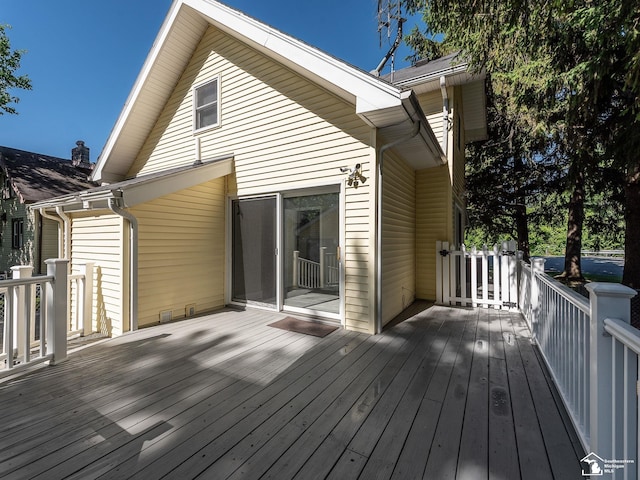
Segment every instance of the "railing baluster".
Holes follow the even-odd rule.
[[[9,286],[5,295],[5,360],[6,362],[5,369],[13,369],[14,345],[14,333],[13,312],[14,308],[13,304],[14,292],[14,286]]]

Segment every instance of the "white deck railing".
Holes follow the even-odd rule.
[[[606,283],[587,283],[590,298],[583,297],[544,273],[544,259],[533,259],[531,265],[518,261],[514,269],[509,259],[514,258],[511,244],[481,250],[461,248],[457,250],[439,241],[436,246],[437,302],[447,305],[478,306],[498,308],[511,307],[514,298],[530,329],[532,336],[556,386],[586,453],[591,452],[608,461],[602,465],[605,474],[615,471],[614,478],[638,478],[639,442],[638,394],[640,387],[639,371],[640,331],[630,326],[630,300],[637,292],[620,284]],[[510,293],[516,284],[517,296]],[[510,294],[505,301],[504,293]]]
[[[521,261],[520,288],[520,308],[529,326],[534,340],[538,346],[570,415],[573,423],[585,447],[589,442],[589,415],[590,381],[589,372],[590,318],[590,305],[587,299],[544,273],[544,259],[534,259],[532,267]]]
[[[32,267],[12,267],[13,279],[0,281],[0,291],[3,309],[2,348],[0,352],[0,377],[15,373],[33,364],[48,361],[52,364],[66,360],[67,342],[68,336],[83,334],[91,331],[91,300],[93,292],[93,265],[89,264],[82,269],[83,273],[67,276],[67,260],[47,260],[47,276],[31,277]],[[68,300],[71,290],[74,300],[73,316],[69,317]]]
[[[293,286],[302,288],[317,289],[339,284],[339,260],[336,253],[327,253],[327,247],[321,247],[319,252],[320,262],[316,262],[311,260],[300,257],[299,251],[293,251]]]
[[[297,264],[298,276],[297,274],[298,286],[302,288],[307,288],[314,289],[319,288],[321,284],[320,279],[320,264],[304,258],[298,258]]]
[[[604,322],[604,329],[611,337],[611,377],[612,381],[611,390],[611,401],[612,407],[608,417],[603,420],[611,425],[611,435],[612,451],[615,457],[619,456],[623,459],[633,459],[637,464],[638,458],[638,387],[640,379],[638,375],[638,363],[640,355],[640,338],[636,329],[620,319],[614,319],[606,318]],[[636,478],[638,466],[634,465],[625,468],[627,475],[623,478]],[[633,476],[633,469],[637,471]]]
[[[609,462],[604,462],[604,473],[617,470],[618,477],[637,479],[638,443],[638,355],[640,351],[640,331],[630,326],[630,300],[637,292],[622,285],[610,283],[592,283],[587,285],[590,296],[588,300],[544,273],[544,259],[534,259],[531,266],[522,263],[519,276],[520,286],[519,296],[520,308],[530,327],[532,335],[549,370],[586,452],[592,452]]]

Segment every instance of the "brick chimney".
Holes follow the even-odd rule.
[[[78,140],[76,143],[77,147],[72,149],[71,154],[72,165],[76,167],[81,166],[81,167],[90,168],[90,149],[84,145],[84,141]]]

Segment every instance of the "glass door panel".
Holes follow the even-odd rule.
[[[283,219],[284,261],[283,270],[284,286],[284,306],[312,312],[321,312],[338,315],[340,311],[340,262],[339,239],[340,232],[339,221],[339,193],[334,193],[283,198]]]
[[[276,304],[276,270],[277,266],[276,257],[277,210],[275,197],[234,200],[232,206],[232,301],[267,306],[275,308]]]

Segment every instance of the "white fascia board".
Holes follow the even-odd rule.
[[[51,199],[38,202],[28,205],[28,208],[32,210],[37,210],[42,208],[46,210],[54,208],[58,206],[62,206],[80,203],[78,196],[77,195],[67,195]]]
[[[212,164],[184,171],[174,175],[169,175],[126,187],[121,189],[124,203],[123,207],[132,207],[149,201],[165,195],[169,194],[233,173],[234,164],[233,157],[213,163]]]
[[[442,164],[446,164],[448,160],[426,117],[417,100],[415,93],[409,90],[404,92],[402,96],[403,104],[405,110],[410,120],[414,121],[418,120],[422,123],[422,127],[419,132],[421,138],[424,144],[432,154],[434,158],[438,158]]]
[[[182,0],[185,4],[200,12],[213,25],[231,35],[239,38],[294,69],[303,75],[325,82],[344,92],[343,97],[353,103],[355,99],[357,113],[400,105],[400,89],[298,40],[260,22],[234,9],[212,0]]]
[[[148,76],[159,55],[175,21],[179,13],[182,2],[181,0],[174,0],[148,55],[118,118],[109,136],[91,176],[91,180],[101,184],[102,178],[102,172],[114,146],[125,126],[126,122]]]
[[[448,67],[432,72],[428,74],[397,82],[396,84],[405,88],[410,88],[414,86],[422,85],[431,82],[439,81],[440,77],[444,76],[449,79],[454,77],[457,79],[451,84],[464,84],[484,78],[485,75],[483,71],[479,74],[472,74],[468,72],[468,63],[463,63],[452,67]],[[433,89],[439,89],[439,84]]]

